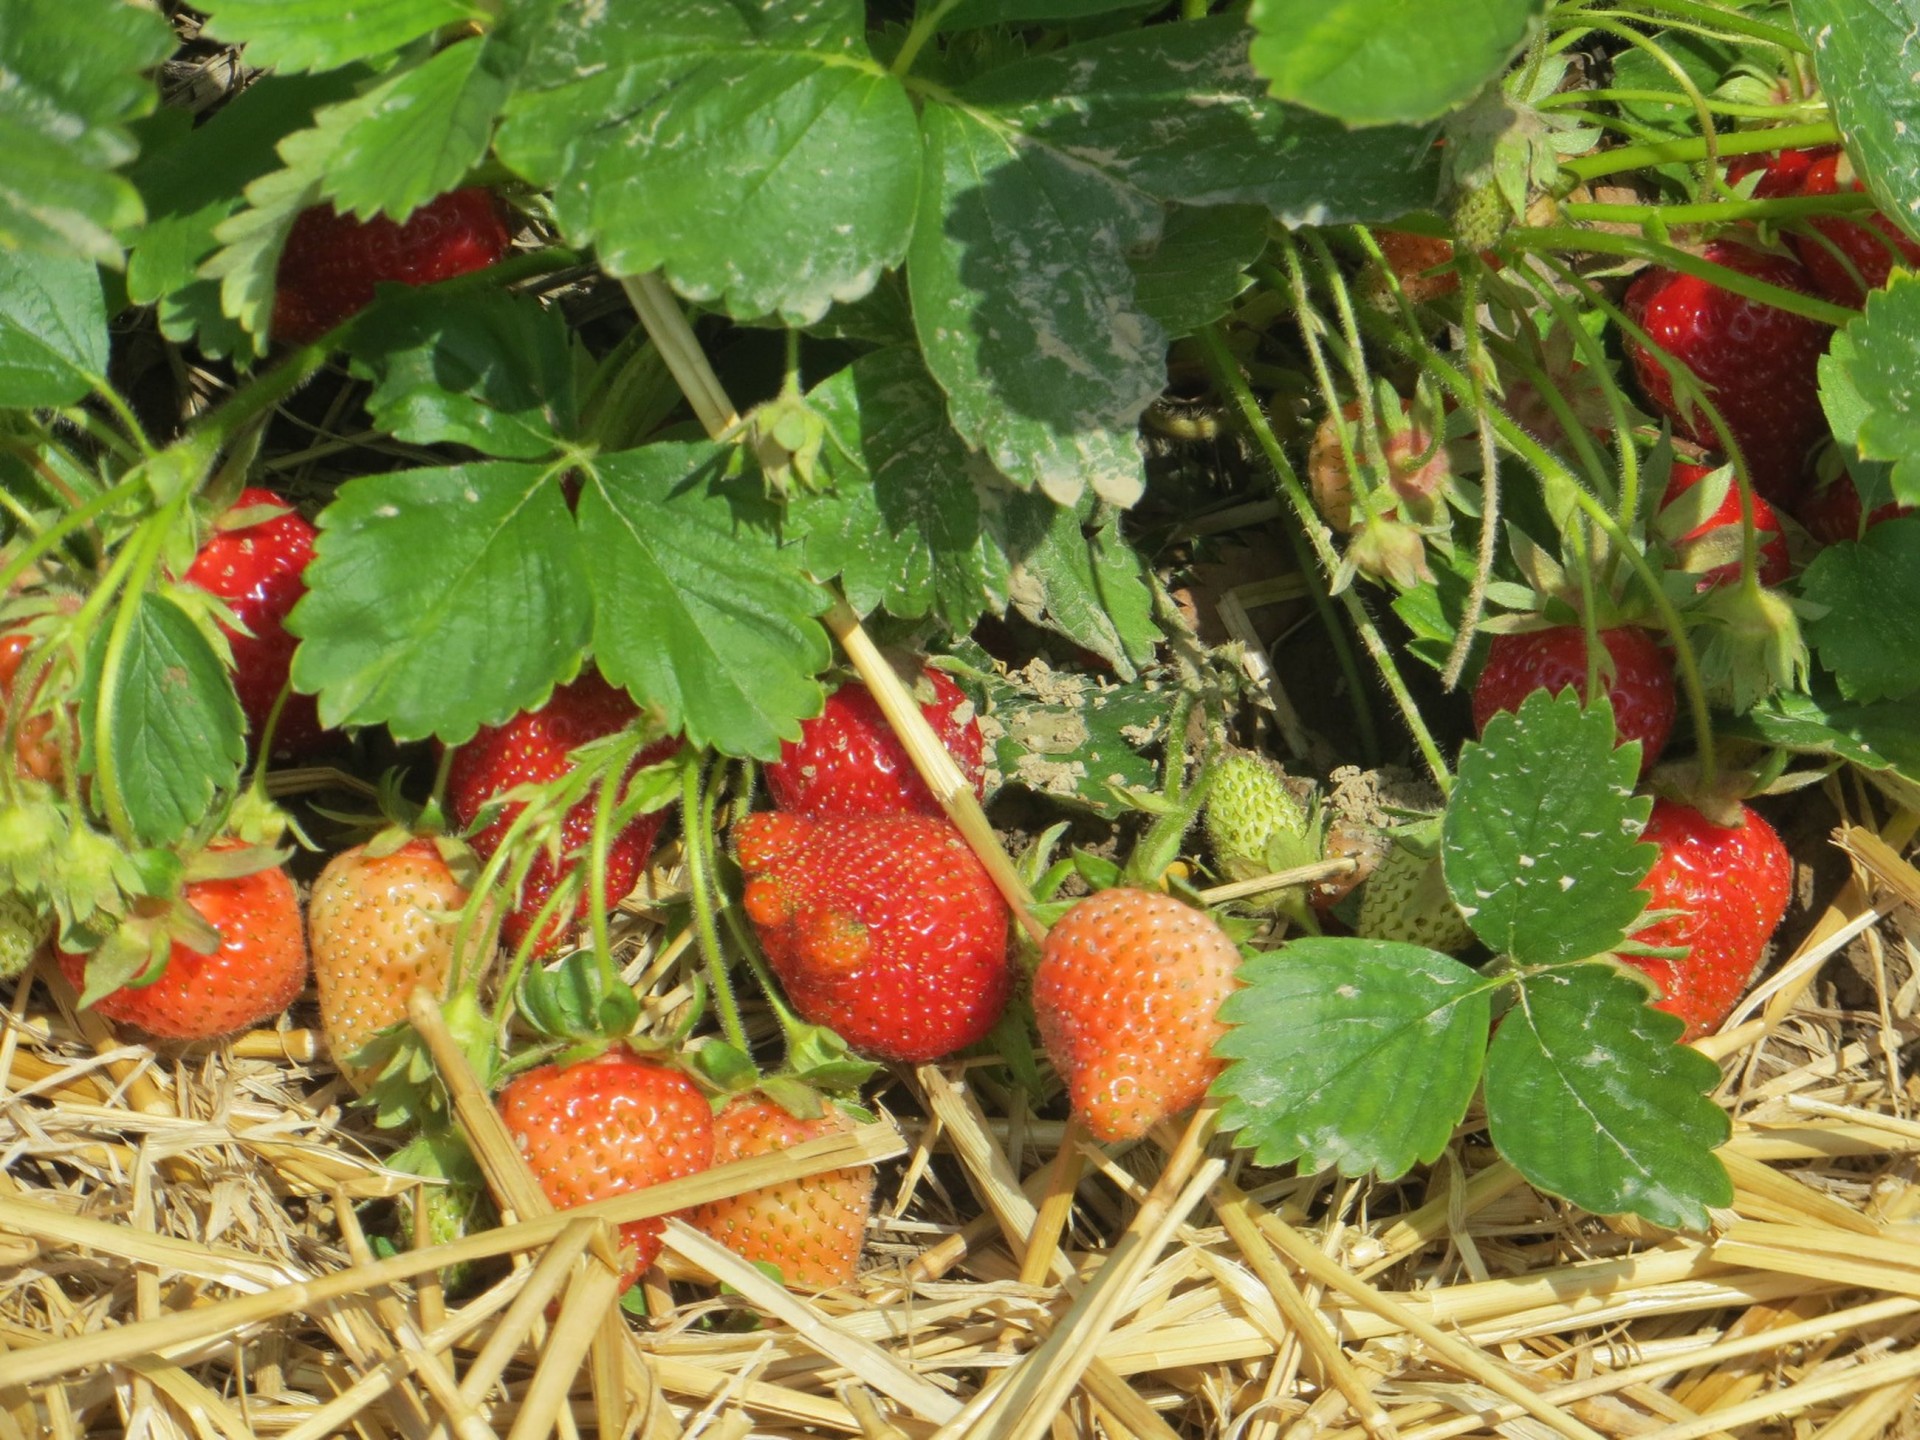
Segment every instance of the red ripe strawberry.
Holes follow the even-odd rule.
[[[566,773],[573,749],[621,729],[640,713],[630,697],[590,671],[569,684],[557,688],[545,706],[484,730],[458,749],[448,773],[447,804],[461,826],[470,827],[491,798],[519,785],[549,782]],[[590,795],[571,809],[560,826],[562,859],[558,868],[545,852],[534,859],[515,909],[507,914],[502,929],[508,944],[518,945],[555,887],[590,844],[595,801]],[[662,811],[640,817],[612,839],[607,855],[605,885],[609,906],[625,897],[639,877],[664,818]],[[511,803],[470,841],[481,858],[490,858],[504,839],[521,806]],[[589,897],[584,893],[573,917],[558,915],[541,936],[535,948],[543,952],[559,947],[570,929],[569,919],[584,918],[590,911]],[[643,750],[636,764],[651,764],[673,753],[678,742],[669,740]]]
[[[681,1071],[618,1046],[570,1066],[549,1065],[530,1070],[512,1080],[497,1096],[498,1111],[549,1202],[559,1211],[622,1195],[710,1168],[714,1157],[714,1132],[710,1102]],[[637,1253],[626,1282],[630,1284],[659,1256],[664,1225],[660,1218],[621,1225],[622,1242]]]
[[[1887,215],[1876,211],[1855,219],[1823,217],[1808,221],[1819,237],[1795,236],[1795,249],[1821,292],[1838,303],[1857,306],[1863,303],[1867,291],[1884,287],[1895,263],[1920,269],[1920,244],[1901,231]],[[1833,151],[1811,164],[1805,173],[1801,194],[1816,196],[1864,189],[1843,152]]]
[[[1774,508],[1757,493],[1753,499],[1759,584],[1773,587],[1785,582],[1792,564],[1784,532]],[[1712,544],[1738,546],[1742,522],[1741,500],[1737,484],[1730,486],[1720,506],[1699,525],[1679,538],[1677,544],[1684,562],[1690,550],[1711,539]],[[1672,467],[1662,504],[1671,504],[1718,468],[1677,460]],[[1705,569],[1695,588],[1700,592],[1739,579],[1741,562],[1737,559]],[[1692,572],[1699,567],[1684,563],[1683,568]]]
[[[1752,194],[1755,199],[1780,198],[1801,195],[1810,170],[1818,162],[1837,153],[1831,146],[1812,149],[1794,149],[1736,157],[1728,163],[1727,180],[1734,183],[1759,169],[1764,174]]]
[[[989,876],[955,829],[943,821],[919,815],[809,818],[772,811],[745,816],[733,829],[736,852],[747,878],[743,904],[794,1008],[807,1020],[832,1028],[856,1048],[889,1060],[917,1062],[939,1058],[985,1038],[998,1020],[1009,998],[1013,975],[1008,956],[1008,911]]]
[[[783,810],[815,818],[830,815],[878,816],[903,813],[942,815],[941,806],[916,771],[867,686],[848,682],[829,696],[822,716],[803,725],[801,741],[784,743],[780,760],[765,767],[766,780],[775,804]],[[969,699],[945,672],[928,666],[922,673],[918,687],[922,713],[980,797],[984,797],[983,739]]]
[[[1742,805],[1740,825],[1721,827],[1695,809],[1658,798],[1641,838],[1660,847],[1660,854],[1642,886],[1650,893],[1649,907],[1685,912],[1644,928],[1633,938],[1652,947],[1690,946],[1690,955],[1678,961],[1628,955],[1625,959],[1657,981],[1664,997],[1656,1006],[1686,1021],[1685,1040],[1693,1040],[1719,1027],[1743,993],[1767,943],[1784,916],[1790,897],[1792,864],[1775,830],[1751,808]]]
[[[296,218],[278,265],[272,332],[275,339],[303,344],[318,338],[371,303],[381,281],[419,287],[487,267],[503,257],[511,240],[495,197],[484,188],[470,187],[438,196],[399,224],[381,215],[367,222],[337,214],[329,204],[310,208]]]
[[[1235,987],[1240,952],[1210,916],[1166,895],[1139,889],[1116,887],[1079,901],[1049,932],[1033,982],[1033,1003],[1041,1040],[1068,1087],[1073,1109],[1097,1139],[1109,1142],[1138,1138],[1158,1121],[1198,1103],[1222,1065],[1211,1052],[1227,1028],[1217,1019],[1218,1006]]]
[[[53,731],[54,716],[28,712],[12,727],[16,770],[19,775],[52,784],[58,782],[63,772],[61,756]],[[34,638],[23,629],[0,634],[0,726],[11,723],[11,709],[16,702],[31,710],[35,696],[14,694],[15,681],[34,647]]]
[[[1819,489],[1802,499],[1794,514],[1816,539],[1826,544],[1857,540],[1874,525],[1915,513],[1913,508],[1890,501],[1878,506],[1863,521],[1861,496],[1849,473],[1841,471]]]
[[[356,846],[333,857],[314,884],[308,899],[308,933],[322,1025],[329,1050],[344,1076],[360,1090],[369,1077],[347,1065],[344,1059],[379,1030],[404,1018],[408,996],[421,984],[441,994],[450,976],[458,914],[469,896],[432,840],[416,837],[389,853],[372,853],[367,845]]]
[[[238,528],[218,528],[202,547],[183,578],[225,601],[247,633],[228,629],[233,658],[235,688],[252,733],[261,734],[289,675],[297,640],[285,630],[285,618],[305,592],[303,573],[313,554],[314,527],[281,497],[266,489],[250,488],[242,491],[228,517],[271,506],[282,512]],[[290,757],[311,749],[321,736],[315,698],[290,692],[275,730],[273,753]]]
[[[299,996],[307,978],[308,958],[294,886],[284,869],[272,866],[237,878],[191,881],[184,886],[181,899],[219,933],[219,947],[203,955],[176,941],[159,977],[147,986],[114,990],[94,1003],[98,1014],[170,1040],[203,1040],[231,1034],[277,1016]],[[63,973],[76,988],[84,990],[88,957],[62,951],[58,958]]]
[[[1808,452],[1827,430],[1818,399],[1816,365],[1828,342],[1828,326],[1749,300],[1695,277],[1653,267],[1635,280],[1626,295],[1627,314],[1670,356],[1688,366],[1710,395],[1746,459],[1756,489],[1775,504],[1787,504],[1801,491]],[[1712,449],[1719,443],[1704,414],[1691,405],[1683,415],[1676,403],[1671,377],[1647,348],[1629,343],[1629,352],[1640,386],[1653,406],[1672,420],[1678,433]],[[1724,241],[1706,246],[1703,258],[1783,288],[1814,294],[1813,278],[1795,260]]]
[[[689,1223],[749,1262],[774,1265],[793,1289],[821,1290],[851,1283],[856,1275],[875,1184],[872,1167],[856,1166],[757,1189],[695,1208],[686,1217]],[[802,1121],[771,1100],[750,1096],[730,1103],[714,1120],[715,1165],[780,1152],[805,1141],[851,1130],[852,1122],[829,1102],[819,1117]]]
[[[1677,712],[1673,663],[1652,632],[1633,625],[1600,630],[1599,637],[1608,654],[1599,668],[1604,692],[1611,702],[1620,743],[1638,739],[1642,745],[1641,774],[1651,768],[1666,745]],[[1558,626],[1540,630],[1494,636],[1481,674],[1472,693],[1472,709],[1477,731],[1482,733],[1495,714],[1517,710],[1527,695],[1540,688],[1554,694],[1573,686],[1586,699],[1587,651],[1585,632],[1580,626]]]

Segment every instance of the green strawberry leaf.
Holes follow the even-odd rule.
[[[614,275],[640,275],[662,267],[676,290],[747,320],[773,313],[800,325],[820,318],[832,302],[861,296],[905,253],[919,171],[913,109],[903,84],[866,54],[863,7],[852,0],[775,0],[749,7],[721,0],[683,0],[672,6],[566,6],[542,29],[496,142],[501,159],[535,185],[553,189],[555,213],[571,243],[595,246],[602,265]]]
[[[782,740],[796,738],[801,717],[818,714],[823,701],[818,676],[832,658],[826,635],[814,618],[828,606],[830,596],[802,573],[799,546],[784,544],[776,529],[778,515],[758,475],[733,473],[737,451],[704,444],[660,444],[598,458],[588,476],[577,509],[595,607],[593,628],[596,663],[608,680],[662,711],[669,731],[684,730],[690,745],[765,760],[777,758]]]
[[[951,31],[1005,24],[1023,24],[1073,21],[1123,10],[1150,11],[1163,7],[1140,0],[959,0],[958,4],[941,18],[941,28]]]
[[[1249,17],[1259,34],[1250,51],[1253,63],[1270,81],[1273,95],[1357,126],[1430,122],[1466,102],[1503,71],[1534,30],[1546,7],[1546,0],[1475,0],[1450,6],[1440,24],[1431,9],[1413,0],[1254,0]]]
[[[1466,1110],[1480,1079],[1491,1015],[1490,991],[1502,985],[1437,952],[1405,943],[1306,937],[1247,961],[1239,971],[1243,986],[1222,1003],[1221,1018],[1232,1027],[1214,1052],[1230,1062],[1211,1089],[1224,1103],[1220,1121],[1264,1168],[1298,1159],[1303,1174],[1334,1166],[1345,1176],[1375,1171],[1388,1180],[1438,1157]]]
[[[1821,394],[1847,412],[1859,406],[1852,436],[1862,457],[1890,463],[1893,498],[1905,504],[1920,504],[1920,276],[1900,274],[1884,290],[1868,294],[1862,316],[1835,338],[1829,369],[1842,371],[1846,384],[1838,388],[1825,382]]]
[[[197,623],[174,601],[150,592],[139,596],[112,674],[113,705],[107,730],[101,731],[100,703],[117,626],[103,625],[92,638],[82,696],[83,768],[96,777],[97,793],[105,801],[108,772],[133,833],[145,844],[170,844],[206,818],[216,793],[233,789],[246,752],[243,716],[223,662]]]
[[[1122,536],[1116,515],[1094,521],[1095,504],[1089,495],[1077,505],[1054,508],[1036,542],[1022,535],[1007,545],[1015,559],[1011,580],[1011,601],[1026,619],[1065,636],[1108,662],[1123,680],[1133,681],[1140,667],[1151,662],[1161,635],[1153,620],[1151,580],[1144,562]],[[1018,513],[1002,516],[1019,523]]]
[[[490,462],[367,476],[347,482],[319,517],[314,559],[305,573],[309,591],[289,617],[288,629],[303,640],[293,664],[295,687],[319,695],[320,715],[327,726],[385,723],[403,741],[435,736],[453,745],[538,703],[577,669],[592,623],[592,602],[579,542],[556,471],[544,465]]]
[[[591,950],[576,951],[550,966],[531,966],[522,979],[517,995],[517,1005],[529,1024],[544,1036],[563,1041],[621,1038],[632,1033],[640,1016],[639,1002],[632,988],[620,981],[617,973],[599,964]]]
[[[922,117],[927,147],[920,216],[906,263],[915,321],[929,369],[946,392],[954,428],[1016,484],[1070,504],[1087,488],[1118,505],[1132,505],[1145,486],[1134,426],[1140,414],[1164,386],[1165,331],[1136,309],[1129,255],[1157,238],[1161,207],[1148,197],[1049,147],[1026,146],[977,109],[931,104]]]
[[[1813,694],[1779,691],[1727,727],[1729,734],[1744,734],[1761,742],[1801,753],[1837,756],[1871,771],[1896,771],[1911,780],[1920,781],[1920,708],[1903,699],[1861,706],[1848,705],[1829,685],[1816,680]]]
[[[965,633],[987,609],[1003,609],[1007,602],[1009,564],[983,514],[983,495],[1005,486],[982,458],[968,450],[946,423],[942,396],[914,350],[898,346],[864,356],[811,391],[808,400],[827,428],[819,466],[828,488],[789,497],[788,520],[802,540],[807,569],[820,581],[840,577],[848,602],[862,615],[880,608],[906,619],[933,614],[955,632]]]
[[[1554,697],[1536,690],[1515,713],[1494,716],[1480,740],[1463,746],[1443,828],[1442,857],[1449,892],[1476,934],[1493,949],[1532,966],[1581,959],[1614,950],[1643,911],[1646,895],[1638,888],[1655,858],[1655,848],[1638,843],[1652,802],[1632,794],[1638,776],[1638,746],[1617,747],[1611,708],[1604,702],[1584,709],[1571,688]]]
[[[1261,256],[1267,242],[1267,216],[1256,206],[1199,207],[1171,205],[1157,243],[1150,251],[1131,257],[1138,306],[1170,335],[1183,336],[1226,315],[1235,298],[1251,283],[1244,270]]]
[[[1847,700],[1864,704],[1908,696],[1920,687],[1920,581],[1920,518],[1901,518],[1874,525],[1861,541],[1826,546],[1808,565],[1802,580],[1804,599],[1821,609],[1805,622],[1805,633]]]
[[[104,389],[108,358],[107,312],[98,267],[88,259],[62,259],[34,251],[13,257],[0,272],[0,406],[22,408],[66,405],[80,400],[96,388]]]
[[[248,64],[285,72],[334,68],[352,61],[380,57],[445,27],[490,19],[492,8],[475,0],[358,0],[349,9],[327,0],[208,0],[208,31],[219,40],[245,45]]]
[[[361,95],[319,112],[314,127],[328,155],[323,193],[339,210],[366,219],[380,212],[400,221],[425,202],[458,185],[469,169],[485,158],[494,120],[511,90],[513,75],[524,57],[522,47],[487,36],[451,45],[416,66],[399,70]]]
[[[134,229],[143,217],[140,199],[131,182],[113,172],[134,157],[127,123],[154,108],[158,93],[144,73],[161,63],[175,47],[174,33],[158,10],[117,0],[0,0],[0,152],[7,160],[0,172],[0,254],[26,249],[43,254],[118,265],[122,254],[114,234]]]
[[[1112,818],[1128,810],[1115,792],[1156,792],[1161,776],[1148,752],[1162,742],[1171,702],[1164,684],[1151,679],[1118,685],[1064,671],[1047,674],[1045,698],[1027,685],[989,670],[984,679],[994,767],[1008,784]]]
[[[1882,211],[1913,236],[1920,239],[1920,159],[1912,137],[1920,131],[1920,90],[1912,78],[1920,66],[1920,0],[1793,0],[1793,18],[1812,47],[1816,76],[1865,182]]]
[[[1679,1019],[1651,1008],[1645,980],[1610,964],[1576,965],[1521,977],[1518,999],[1502,1019],[1487,1055],[1484,1089],[1490,1134],[1498,1151],[1537,1187],[1598,1214],[1633,1213],[1659,1225],[1699,1229],[1707,1224],[1707,1207],[1732,1204],[1732,1185],[1713,1151],[1731,1131],[1726,1113],[1703,1094],[1719,1082],[1718,1066],[1697,1051],[1675,1044],[1684,1027]]]
[[[588,360],[563,316],[532,298],[494,292],[465,296],[456,307],[427,291],[391,294],[354,329],[349,346],[356,374],[375,382],[365,404],[377,423],[396,437],[416,444],[459,443],[500,458],[533,460],[554,453],[579,421],[579,379]]]
[[[263,76],[228,102],[203,124],[195,125],[184,111],[162,110],[143,127],[143,153],[129,173],[144,199],[148,220],[132,235],[127,274],[128,299],[136,304],[156,303],[162,332],[178,342],[194,339],[217,354],[245,348],[245,334],[220,312],[218,285],[198,276],[201,265],[218,247],[214,229],[242,207],[245,187],[279,167],[278,143],[310,125],[316,108],[347,98],[364,75],[356,68],[313,76]]]
[[[1267,97],[1247,57],[1253,33],[1238,15],[1121,31],[1002,67],[964,87],[968,105],[1018,132],[1021,145],[1046,147],[1066,161],[1097,172],[1114,184],[1146,192],[1161,200],[1200,206],[1259,203],[1286,225],[1388,220],[1432,204],[1438,187],[1435,149],[1427,130],[1397,126],[1354,131],[1336,120]]]

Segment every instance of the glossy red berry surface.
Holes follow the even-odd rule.
[[[866,685],[848,682],[829,696],[822,716],[803,724],[801,740],[784,744],[780,759],[766,767],[765,778],[775,804],[784,811],[816,817],[836,814],[877,816],[902,813],[942,814],[938,802],[922,780]],[[916,686],[923,714],[978,796],[984,796],[984,742],[970,699],[944,671],[928,667]]]
[[[1720,505],[1702,523],[1678,538],[1677,546],[1684,568],[1701,574],[1696,589],[1703,590],[1739,579],[1742,563],[1737,559],[1703,568],[1689,562],[1691,556],[1710,546],[1719,551],[1740,545],[1742,528],[1742,501],[1737,485],[1730,485]],[[1753,495],[1753,517],[1757,546],[1757,579],[1761,585],[1776,586],[1785,581],[1791,570],[1791,557],[1778,514],[1764,498]],[[1672,468],[1662,504],[1670,505],[1714,472],[1716,467],[1676,461]]]
[[[1642,744],[1641,770],[1643,774],[1657,761],[1671,733],[1677,706],[1672,661],[1652,632],[1637,626],[1619,626],[1598,632],[1607,653],[1599,667],[1603,690],[1613,706],[1616,729],[1621,743],[1637,740]],[[1587,696],[1588,653],[1585,632],[1580,626],[1563,626],[1492,637],[1487,660],[1471,698],[1476,729],[1482,733],[1495,714],[1517,710],[1527,695],[1540,688],[1555,694],[1570,687]]]

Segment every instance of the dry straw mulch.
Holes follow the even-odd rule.
[[[1200,1117],[1131,1150],[1102,1150],[960,1064],[897,1073],[879,1095],[882,1124],[562,1215],[551,1215],[458,1059],[442,1045],[443,1067],[506,1219],[455,1244],[378,1253],[364,1226],[401,1233],[420,1184],[379,1164],[382,1145],[303,1029],[256,1033],[224,1046],[156,1053],[85,1014],[44,964],[16,989],[1,1042],[0,1437],[409,1437],[860,1435],[1445,1439],[1449,1436],[1784,1436],[1840,1440],[1920,1433],[1920,1127],[1901,1053],[1916,1031],[1919,874],[1901,858],[1920,822],[1903,810],[1881,828],[1841,832],[1856,869],[1773,976],[1708,1049],[1724,1062],[1736,1202],[1704,1236],[1582,1215],[1535,1193],[1482,1144],[1471,1119],[1442,1163],[1395,1185],[1250,1170]],[[645,1284],[653,1318],[631,1318],[617,1306],[613,1225],[772,1181],[860,1162],[880,1164],[882,1184],[861,1283],[843,1292],[793,1296],[684,1225],[669,1222],[666,1258]],[[631,972],[668,1011],[686,999],[680,959],[634,923]],[[441,1281],[465,1261],[475,1277],[451,1291]]]

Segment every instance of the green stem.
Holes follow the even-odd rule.
[[[1210,325],[1197,332],[1218,384],[1231,394],[1245,422],[1267,458],[1298,519],[1299,527],[1289,527],[1289,533],[1303,532],[1327,577],[1339,570],[1339,559],[1328,542],[1312,501],[1231,356],[1216,326]],[[1379,670],[1425,762],[1443,794],[1451,790],[1452,776],[1385,644],[1358,597],[1348,587],[1338,598]],[[1379,745],[1359,671],[1323,586],[1312,586],[1309,591],[1334,641],[1337,659],[1350,692],[1364,747],[1376,753]],[[1266,283],[1287,281],[1269,266],[1259,267],[1273,276]],[[1308,561],[1302,565],[1303,575],[1311,576],[1315,567]]]
[[[623,751],[616,759],[621,763],[602,772],[595,793],[595,807],[590,835],[586,881],[588,889],[589,919],[597,967],[603,981],[617,985],[618,975],[612,964],[606,886],[607,862],[612,840],[612,813],[619,782],[614,773],[616,768],[624,770],[625,755]]]
[[[1535,109],[1562,113],[1583,112],[1585,106],[1595,102],[1679,105],[1691,102],[1671,91],[1629,88],[1599,88],[1561,92],[1544,98],[1536,104]],[[1729,102],[1708,96],[1705,101],[1711,113],[1751,119],[1776,119],[1787,109],[1796,107]],[[1798,108],[1816,110],[1821,107],[1806,105]],[[1596,121],[1604,118],[1594,115]]]
[[[1667,268],[1692,275],[1748,299],[1832,326],[1843,326],[1858,316],[1857,311],[1758,279],[1726,266],[1707,261],[1671,245],[1636,236],[1561,227],[1511,229],[1501,246],[1524,252],[1601,253],[1647,259]]]
[[[1794,30],[1696,0],[1628,0],[1633,7],[1594,11],[1580,5],[1561,12],[1569,18],[1583,21],[1593,16],[1639,21],[1646,18],[1635,11],[1664,14],[1693,24],[1666,27],[1721,38],[1737,36],[1759,40],[1799,54],[1810,53],[1806,44]]]
[[[716,922],[717,909],[712,884],[711,830],[704,826],[709,814],[704,804],[704,765],[688,764],[683,776],[682,809],[686,859],[696,935],[706,967],[716,1009],[727,1040],[745,1056],[751,1052],[720,943]]]
[[[1670,163],[1696,163],[1706,158],[1709,146],[1703,137],[1685,137],[1677,139],[1624,146],[1562,161],[1560,173],[1579,182],[1630,170],[1637,170]],[[1789,126],[1772,127],[1717,136],[1713,150],[1721,157],[1841,143],[1840,131],[1830,120]]]
[[[1840,192],[1832,195],[1722,201],[1685,204],[1649,205],[1583,202],[1564,202],[1557,208],[1561,217],[1570,221],[1625,223],[1642,225],[1654,222],[1669,226],[1756,220],[1791,221],[1803,218],[1858,213],[1876,209],[1874,198],[1865,192]]]
[[[940,23],[960,0],[937,0],[931,7],[917,9],[909,31],[890,69],[895,76],[905,75],[911,68],[919,53],[937,32]]]
[[[141,458],[151,457],[154,452],[152,445],[134,412],[124,399],[105,378],[89,376],[95,395],[111,410],[129,439],[137,449]]]
[[[1685,96],[1697,119],[1707,161],[1715,160],[1719,153],[1719,137],[1705,96],[1691,77],[1677,61],[1649,37],[1629,26],[1603,18],[1596,23],[1592,12],[1582,11],[1582,18],[1589,21],[1592,29],[1611,35],[1648,55],[1667,72]],[[1710,165],[1706,173],[1710,186],[1722,190],[1727,188],[1717,166]]]

